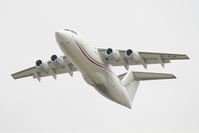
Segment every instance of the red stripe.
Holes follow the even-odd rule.
[[[86,51],[83,51],[83,50],[80,44],[77,43],[76,41],[75,41],[77,45],[81,51],[88,60],[94,64],[105,69],[108,70],[112,72],[111,70],[108,69],[107,67],[105,67],[99,64],[97,64],[97,62],[94,59],[93,60],[89,58],[90,57]],[[93,61],[94,60],[94,61]]]
[[[102,66],[107,67],[105,65],[99,62],[94,59],[88,54],[84,48],[85,47],[82,47],[81,43],[77,41],[76,42],[78,45],[79,43],[79,47],[80,45],[86,55],[93,61],[96,63],[101,65]]]

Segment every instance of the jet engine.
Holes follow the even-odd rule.
[[[139,62],[140,58],[138,54],[139,53],[134,53],[131,49],[127,49],[125,53],[126,56],[128,60],[129,60],[136,63]]]
[[[111,49],[113,48],[108,48],[105,52],[106,57],[107,59],[111,59],[115,61],[122,59],[121,58],[121,57],[118,51],[116,50]]]
[[[52,55],[51,58],[51,62],[57,67],[64,67],[65,66],[65,62],[63,58],[64,57],[57,57],[57,55]]]
[[[127,57],[132,57],[133,55],[133,51],[130,49],[128,49],[128,51],[127,49],[125,53]]]
[[[51,61],[55,67],[61,68],[65,68],[65,69],[69,70],[69,73],[72,77],[73,75],[73,71],[70,65],[69,66],[69,62],[64,60],[63,57],[57,57],[57,55],[52,55],[51,57]]]
[[[40,60],[40,59],[36,61],[36,68],[41,72],[48,73],[49,72],[49,68],[47,63],[43,63],[42,60]]]

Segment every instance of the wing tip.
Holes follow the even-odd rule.
[[[11,74],[11,76],[13,79],[17,79],[15,75],[16,74]]]
[[[191,59],[186,55],[185,56],[187,60],[189,60]]]
[[[175,75],[171,74],[172,75],[172,79],[177,79],[177,77]]]

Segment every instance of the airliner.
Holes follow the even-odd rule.
[[[16,79],[27,77],[32,77],[37,79],[40,81],[42,77],[52,76],[55,80],[58,74],[69,73],[72,77],[74,72],[79,71],[86,83],[87,83],[93,87],[101,94],[105,97],[114,102],[124,106],[131,109],[133,100],[138,87],[140,81],[150,80],[167,79],[175,79],[176,77],[172,74],[163,73],[143,72],[131,71],[128,66],[135,65],[141,65],[147,69],[147,66],[151,64],[160,64],[163,68],[166,63],[170,63],[171,60],[176,60],[189,59],[188,55],[182,54],[161,53],[151,52],[143,52],[133,51],[132,49],[120,50],[122,49],[102,48],[94,48],[89,45],[78,33],[73,30],[69,29],[64,29],[55,32],[55,37],[58,44],[64,55],[62,56],[52,55],[49,61],[44,62],[40,59],[36,61],[35,66],[29,68],[13,74],[11,76]],[[112,70],[112,66],[124,66],[126,72],[120,75],[116,75]]]

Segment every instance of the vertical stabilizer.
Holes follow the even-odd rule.
[[[126,89],[131,101],[132,102],[134,98],[136,92],[139,84],[139,81],[136,80],[134,75],[133,72],[129,71],[128,70],[128,74],[127,72],[126,74],[121,81],[123,85]]]

